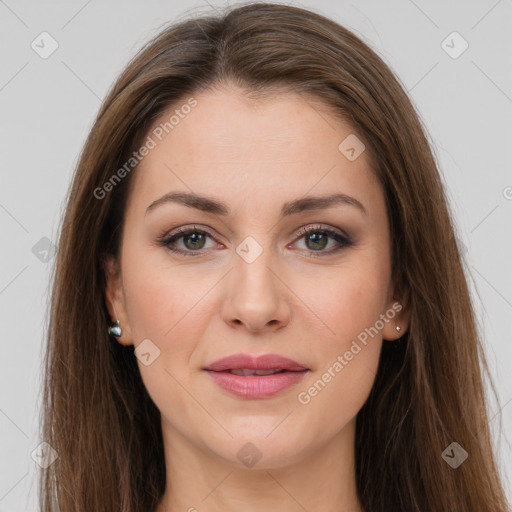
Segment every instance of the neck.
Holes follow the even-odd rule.
[[[281,510],[285,511],[314,510],[318,512],[363,512],[356,493],[354,444],[355,438],[355,419],[334,437],[330,437],[329,444],[317,445],[312,441],[310,451],[299,456],[295,452],[289,459],[294,461],[286,465],[286,455],[282,461],[271,466],[264,464],[264,458],[252,468],[240,468],[239,464],[231,463],[209,452],[202,451],[166,423],[162,422],[166,462],[167,483],[165,492],[155,512],[221,512],[239,511],[242,506],[244,512],[258,512],[262,510]]]

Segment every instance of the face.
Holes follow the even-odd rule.
[[[134,345],[143,382],[162,415],[162,426],[167,438],[187,443],[202,452],[241,467],[244,462],[239,453],[260,456],[259,467],[282,467],[342,438],[355,424],[355,418],[372,389],[382,343],[403,335],[407,321],[391,286],[390,234],[383,192],[371,169],[368,153],[359,147],[352,127],[331,116],[328,106],[312,98],[288,92],[258,100],[248,99],[238,90],[228,86],[194,96],[169,109],[148,132],[153,146],[135,171],[124,223],[119,267],[112,260],[107,267],[107,301],[113,319],[119,318],[123,333],[119,343]],[[272,353],[293,360],[298,368],[272,376],[241,375],[204,369],[233,354],[246,354],[249,360],[237,360],[246,369],[250,358]],[[338,201],[306,201],[308,197],[325,198],[339,193]],[[287,365],[273,358],[271,368]],[[162,130],[173,114],[172,129]],[[209,198],[202,202],[191,195]]]

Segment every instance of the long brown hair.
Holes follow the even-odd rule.
[[[489,373],[468,289],[465,264],[458,249],[454,223],[435,159],[422,122],[401,84],[377,53],[349,30],[314,12],[285,5],[258,3],[228,9],[220,15],[204,15],[169,26],[141,49],[117,80],[100,109],[79,160],[63,218],[54,272],[44,365],[42,437],[59,454],[54,463],[40,473],[41,509],[46,512],[153,512],[165,489],[165,464],[159,411],[146,392],[132,348],[112,341],[107,332],[110,319],[105,302],[104,258],[108,254],[118,255],[124,211],[134,168],[107,189],[103,187],[141,144],[151,123],[172,104],[224,81],[231,81],[253,95],[285,86],[323,100],[335,115],[349,122],[365,144],[386,199],[391,231],[393,278],[405,295],[404,306],[410,310],[410,328],[399,344],[384,342],[374,387],[357,417],[356,448],[357,492],[362,505],[367,512],[414,511],[430,512],[507,511],[507,504],[493,452],[483,377]],[[468,458],[455,469],[441,455],[455,441],[468,453]]]

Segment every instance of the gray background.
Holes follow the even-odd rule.
[[[68,186],[80,151],[102,100],[112,82],[139,47],[166,24],[189,12],[198,13],[227,4],[219,1],[155,1],[135,2],[84,0],[35,2],[0,0],[1,47],[0,104],[3,121],[0,125],[1,162],[0,217],[2,233],[0,279],[0,305],[2,332],[0,419],[0,512],[37,510],[36,462],[30,456],[39,444],[38,427],[41,351],[47,303],[49,270],[53,260],[51,243],[57,240],[57,229]],[[342,2],[309,0],[295,5],[312,8],[336,20],[363,38],[393,69],[412,98],[430,134],[458,224],[459,240],[468,262],[470,284],[492,373],[499,393],[499,404],[491,399],[491,429],[508,495],[512,502],[512,486],[507,475],[512,474],[512,372],[509,365],[512,358],[511,322],[512,312],[512,248],[510,224],[512,209],[511,135],[512,101],[512,0],[452,1],[431,1],[409,0]],[[38,52],[51,50],[51,39],[39,35],[46,30],[58,44],[56,52],[44,59],[30,46],[39,44]],[[449,36],[455,30],[464,38]],[[464,39],[470,46],[457,56],[464,47]]]

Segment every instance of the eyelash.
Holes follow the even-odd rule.
[[[346,236],[329,228],[318,226],[301,227],[297,234],[297,241],[312,233],[326,235],[339,243],[338,247],[326,251],[322,250],[315,251],[309,250],[309,256],[315,258],[333,254],[338,252],[343,249],[354,245],[352,241]],[[182,250],[172,246],[176,241],[186,236],[194,233],[198,234],[207,235],[213,239],[212,234],[205,230],[196,228],[196,226],[179,228],[176,232],[157,238],[157,244],[167,247],[170,251],[187,256],[199,256],[204,253],[204,249],[195,251],[191,250]]]

